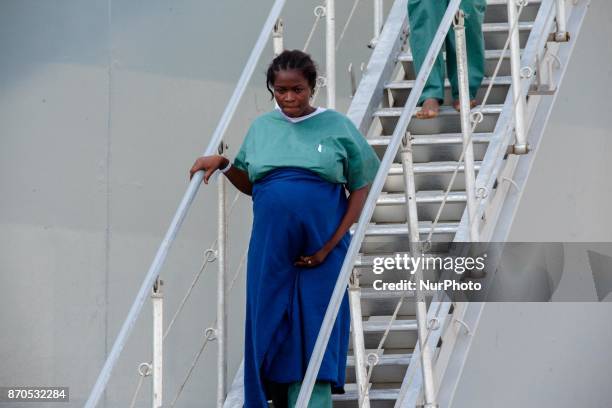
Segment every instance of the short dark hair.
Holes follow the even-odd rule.
[[[315,63],[312,59],[309,54],[299,50],[285,50],[271,61],[267,71],[266,87],[274,99],[274,93],[271,88],[274,84],[276,76],[276,73],[282,70],[296,70],[300,71],[308,83],[313,93],[314,93],[317,79],[317,68]]]

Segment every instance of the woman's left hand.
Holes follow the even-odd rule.
[[[309,256],[301,256],[294,262],[294,266],[311,268],[318,266],[324,262],[326,258],[329,253],[326,249],[321,249],[314,254]]]

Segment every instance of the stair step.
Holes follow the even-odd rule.
[[[452,161],[438,162],[416,163],[413,166],[415,178],[415,187],[417,191],[428,190],[446,190],[448,186],[455,168],[459,167],[458,173],[455,178],[451,191],[465,191],[464,164]],[[385,192],[404,192],[405,185],[402,164],[392,163],[383,188]],[[475,161],[474,166],[477,174],[481,165],[481,161]]]
[[[373,408],[393,408],[395,401],[399,396],[400,388],[399,387],[386,389],[370,389],[369,393],[370,405]],[[345,386],[345,394],[333,394],[332,397],[334,408],[347,408],[349,407],[354,408],[357,404],[358,398],[357,385],[353,383],[347,383]]]
[[[443,133],[445,134],[423,135],[413,135],[412,146],[413,163],[417,163],[447,161],[454,161],[458,160],[463,149],[463,137],[461,133]],[[492,133],[474,133],[472,137],[474,154],[475,160],[479,161],[483,159],[486,152],[487,146],[493,135]],[[374,149],[381,159],[385,153],[391,139],[391,135],[384,135],[376,137],[369,138],[368,142]],[[394,162],[401,162],[399,149]]]
[[[410,244],[408,237],[408,226],[404,223],[396,224],[369,224],[363,241],[361,245],[361,252],[365,254],[391,253],[400,252],[408,252]],[[432,250],[436,252],[442,252],[448,250],[450,242],[452,242],[459,225],[459,222],[439,222],[434,230],[432,237]],[[424,241],[431,229],[432,223],[428,221],[421,221],[419,224],[420,239]],[[351,229],[352,234],[354,230],[354,225]]]
[[[482,27],[485,45],[485,49],[503,49],[509,33],[510,26],[506,20],[502,22],[484,23]],[[533,21],[522,21],[518,23],[519,39],[520,48],[525,48],[530,32],[534,25]]]
[[[507,0],[487,0],[487,9],[485,15],[485,22],[500,22],[507,21]],[[536,18],[538,9],[541,4],[542,0],[530,0],[521,13],[520,17],[520,21],[532,21]]]
[[[452,173],[457,166],[457,162],[450,161],[448,162],[431,162],[414,164],[413,168],[415,174],[429,174],[448,173]],[[390,169],[389,174],[397,174],[403,176],[403,172],[401,164],[392,164]],[[459,171],[463,171],[464,167],[464,163],[463,162],[459,164]],[[481,162],[475,162],[474,165],[477,170],[479,169]]]
[[[406,201],[404,193],[384,193],[379,196],[373,215],[372,221],[376,223],[404,223],[407,221],[406,216]],[[416,195],[418,220],[433,221],[444,198],[444,191],[440,190],[436,191],[418,191]],[[462,191],[450,191],[439,219],[443,221],[459,221],[463,213],[467,199],[466,193]]]
[[[488,98],[488,103],[493,104],[500,104],[504,102],[512,80],[510,76],[499,76],[492,81],[491,78],[484,78],[476,97],[477,101],[482,101],[489,86],[492,82],[493,84],[490,94]],[[393,106],[402,106],[406,103],[407,99],[415,84],[416,80],[400,80],[387,83],[385,86],[386,91],[393,97]],[[453,100],[450,81],[446,78],[445,83],[445,103],[450,104]]]
[[[503,6],[507,5],[508,0],[487,0],[487,5],[488,7],[493,6]],[[540,4],[542,0],[530,0],[528,4]]]
[[[503,49],[485,49],[485,77],[491,77],[495,71],[499,59],[502,55]],[[412,53],[409,51],[401,53],[398,57],[398,61],[402,64],[405,74],[405,78],[408,80],[414,80],[416,77],[416,73],[414,69],[413,62],[414,62]],[[498,73],[499,76],[507,76],[511,75],[510,60],[510,55],[509,50],[506,50],[500,67]],[[446,59],[446,53],[443,51],[443,58]]]
[[[411,320],[400,319],[396,319],[391,325],[389,333],[393,332],[404,331],[417,331],[417,324],[416,320],[410,319]],[[384,320],[374,320],[372,321],[368,320],[363,322],[363,330],[364,334],[369,333],[384,333],[388,325],[388,321]]]
[[[485,45],[485,49],[489,49],[496,50],[503,49],[505,44],[510,27],[505,16],[504,11],[501,11],[498,15],[495,22],[487,22],[483,23],[482,28]],[[521,48],[525,47],[530,31],[534,25],[534,21],[520,21],[518,25],[519,37],[519,43]],[[525,19],[527,15],[521,15],[521,20]],[[484,19],[490,21],[490,17]],[[533,16],[535,18],[535,12]]]
[[[391,325],[388,335],[384,344],[384,348],[412,349],[415,347],[417,339],[417,325],[416,320],[403,317],[398,317]],[[363,331],[365,346],[366,349],[376,349],[387,327],[390,316],[386,317],[375,316],[368,320],[363,321]],[[349,345],[352,351],[352,336]]]
[[[461,133],[460,117],[459,112],[450,106],[441,106],[439,116],[433,119],[417,119],[414,115],[408,126],[408,130],[411,134],[430,135],[440,133]],[[475,107],[472,111],[481,111],[484,116],[484,120],[476,127],[475,133],[487,133],[493,131],[498,117],[503,109],[503,104],[491,104],[483,107],[479,106]],[[380,108],[374,112],[374,117],[378,118],[382,126],[382,134],[393,134],[399,118],[403,111],[403,107],[392,107],[390,108]],[[415,114],[421,109],[416,108]]]
[[[412,143],[413,148],[417,146],[423,146],[436,145],[436,148],[439,148],[439,145],[450,144],[463,144],[463,135],[460,133],[439,133],[441,134],[427,135],[412,135],[413,138]],[[387,147],[391,139],[392,135],[384,135],[368,139],[369,144],[374,147],[381,146]],[[473,143],[489,143],[494,133],[472,133],[472,139]]]
[[[482,27],[483,33],[497,32],[501,32],[508,33],[510,28],[510,26],[506,20],[505,22],[487,23],[483,23]],[[529,21],[527,22],[523,21],[518,23],[518,31],[527,31],[532,29],[534,25],[534,21]],[[504,49],[501,47],[497,49]]]
[[[377,290],[372,287],[361,287],[361,300],[362,316],[366,317],[373,316],[385,316],[392,315],[401,297],[404,296],[404,300],[397,315],[404,316],[416,315],[415,292],[407,290],[403,291]],[[398,282],[402,279],[408,279],[408,274],[404,271],[392,271],[377,275],[373,275],[376,279],[380,279],[384,282]],[[424,291],[424,295],[426,299],[426,303],[429,304],[436,291]],[[392,275],[400,275],[396,277],[391,278]]]
[[[374,112],[374,116],[379,117],[393,117],[398,118],[401,114],[403,110],[403,107],[394,107],[390,108],[380,108]],[[472,109],[472,111],[481,111],[484,115],[491,114],[500,114],[503,108],[503,104],[491,104],[484,107],[478,106]],[[452,107],[448,106],[442,106],[439,113],[439,117],[449,116],[458,117],[460,113]],[[420,111],[420,107],[415,110],[415,114]],[[433,119],[427,119],[430,123]],[[461,133],[459,132],[447,132],[450,133]],[[419,134],[414,132],[410,133]],[[417,119],[414,116],[413,119]]]
[[[498,60],[501,56],[503,52],[503,49],[486,49],[485,52],[485,60]],[[398,61],[404,63],[408,62],[413,63],[413,56],[410,51],[406,51],[401,53],[398,57]],[[504,58],[509,60],[510,56],[509,50],[506,50]],[[444,59],[447,53],[443,52]],[[521,48],[521,53],[523,51]]]
[[[417,203],[441,203],[444,198],[445,192],[441,190],[437,191],[420,191],[416,193],[416,199]],[[404,194],[394,194],[389,193],[380,195],[377,201],[377,205],[385,206],[400,205],[404,206],[406,202],[406,198]],[[450,191],[446,199],[447,202],[466,202],[466,193],[458,191]]]
[[[384,354],[380,356],[376,367],[387,366],[391,366],[402,365],[407,366],[410,362],[412,354]],[[347,357],[347,368],[349,367],[354,369],[355,365],[355,359],[352,355]]]
[[[383,354],[379,359],[378,364],[373,368],[370,380],[377,385],[383,383],[401,383],[408,367],[412,354]],[[351,355],[347,359],[346,382],[351,383],[356,382],[355,371],[355,358]],[[367,356],[368,351],[366,351]]]
[[[380,236],[404,236],[408,234],[408,227],[406,223],[390,223],[388,224],[369,224],[366,230],[366,237],[371,236],[371,237]],[[438,222],[433,235],[438,234],[454,233],[458,230],[459,222]],[[425,235],[429,233],[432,226],[432,222],[426,221],[419,221],[419,233]],[[353,228],[351,228],[351,233],[354,233]]]
[[[506,18],[505,21],[491,22],[484,22],[482,25],[482,29],[484,36],[488,33],[503,32],[508,32],[510,28]],[[527,31],[533,29],[534,21],[519,21],[518,27],[519,31]],[[488,49],[503,49],[503,43],[501,47],[485,47]],[[409,25],[407,29],[410,29]]]
[[[388,108],[383,108],[377,109],[374,113],[374,117],[385,118],[399,118],[403,111],[403,107],[390,107]],[[479,105],[472,109],[472,111],[479,111],[483,113],[483,115],[499,115],[503,109],[503,104],[489,104],[483,107]],[[459,112],[450,106],[441,106],[438,117],[450,117],[459,118]],[[429,133],[411,132],[411,134],[415,134],[432,135]],[[425,120],[429,123],[434,122],[436,118],[432,119]],[[438,133],[462,133],[459,131],[455,132],[435,132]],[[421,108],[417,107],[414,113],[415,114],[421,110]],[[412,120],[419,120],[413,115]],[[393,134],[393,130],[387,133],[389,134]],[[487,134],[491,132],[483,132]]]
[[[414,87],[416,80],[399,80],[397,81],[393,81],[385,84],[385,89],[392,90],[398,90],[411,89]],[[486,77],[483,79],[482,86],[489,86],[492,81],[494,85],[511,85],[512,78],[509,76],[497,76],[493,82],[490,77]],[[445,87],[450,88],[451,85],[449,80],[445,78]]]

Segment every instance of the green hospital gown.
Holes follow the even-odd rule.
[[[280,111],[276,110],[262,115],[254,120],[232,165],[249,173],[249,180],[254,183],[276,168],[291,167],[310,170],[329,182],[344,184],[350,193],[371,183],[375,177],[380,162],[373,149],[347,116],[329,109],[300,122],[292,123],[285,119]]]

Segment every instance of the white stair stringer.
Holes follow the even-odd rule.
[[[540,62],[546,58],[547,53],[553,53],[559,61],[559,68],[553,72],[552,83],[556,84],[558,90],[551,95],[538,96],[530,95],[526,105],[527,125],[527,138],[530,148],[529,154],[517,156],[510,155],[505,161],[506,152],[505,146],[511,143],[512,131],[511,111],[512,97],[508,97],[504,106],[504,111],[497,124],[490,146],[499,143],[500,148],[487,150],[476,181],[476,188],[487,187],[490,192],[497,183],[494,194],[488,194],[479,206],[476,219],[480,221],[480,237],[482,242],[506,242],[531,168],[536,158],[537,152],[568,64],[591,0],[566,1],[568,31],[572,37],[568,43],[553,43],[546,41],[555,28],[554,14],[555,8],[553,1],[544,0],[534,26],[539,32],[532,33],[522,57],[521,66],[535,66],[538,55]],[[440,387],[437,401],[440,407],[451,407],[462,371],[471,346],[472,339],[485,304],[481,302],[465,303],[462,321],[466,327],[455,329],[457,334],[447,350],[442,347],[436,368],[437,381]],[[456,242],[468,241],[467,215],[464,211],[455,239]],[[493,265],[497,263],[501,255],[502,246],[495,246],[496,253],[487,252]],[[524,80],[522,92],[527,93],[532,81]],[[415,406],[403,403],[402,407]],[[468,327],[472,334],[465,333]]]

